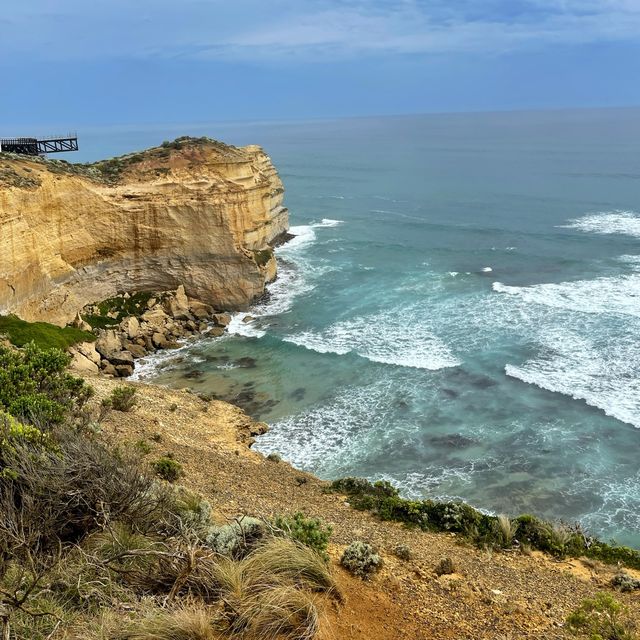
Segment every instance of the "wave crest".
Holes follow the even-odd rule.
[[[634,237],[640,238],[640,215],[634,211],[626,210],[616,210],[608,212],[601,212],[591,213],[576,219],[571,219],[567,225],[561,225],[561,228],[576,229],[585,232],[605,235],[614,234],[626,235]]]

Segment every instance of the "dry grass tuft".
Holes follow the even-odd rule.
[[[329,594],[341,600],[341,594],[337,584],[329,568],[322,557],[318,553],[301,543],[285,538],[274,538],[253,552],[242,561],[244,569],[250,577],[253,584],[266,584],[273,583],[274,577],[279,581],[287,580],[315,591]]]
[[[239,633],[242,638],[248,640],[271,640],[277,638],[283,640],[310,640],[316,636],[319,626],[318,612],[312,598],[298,588],[283,585],[261,591],[243,600],[239,614],[231,628],[232,632]]]
[[[517,523],[504,514],[502,514],[497,516],[495,523],[496,536],[502,548],[508,548],[512,546],[516,533],[517,527]]]
[[[216,611],[206,607],[195,605],[187,605],[170,610],[160,610],[152,611],[144,617],[131,623],[115,636],[118,640],[221,640],[222,636],[214,627]]]
[[[123,615],[111,610],[105,610],[98,616],[77,627],[69,633],[64,635],[64,640],[222,640],[223,636],[215,628],[217,610],[193,603],[186,603],[171,609],[164,609],[154,606],[132,618],[123,618]]]

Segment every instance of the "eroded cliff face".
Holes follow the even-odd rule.
[[[217,308],[242,309],[263,293],[265,283],[275,277],[276,265],[269,247],[288,229],[288,212],[283,206],[283,186],[269,157],[257,146],[237,148],[202,139],[188,140],[92,165],[80,166],[0,154],[0,314],[14,313],[27,320],[46,320],[64,325],[86,304],[111,297],[118,292],[170,290],[183,283],[187,294]]]

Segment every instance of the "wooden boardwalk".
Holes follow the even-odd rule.
[[[36,156],[45,155],[51,153],[69,152],[78,150],[78,142],[77,135],[73,134],[65,136],[53,136],[42,139],[32,138],[0,138],[0,152],[6,152]]]

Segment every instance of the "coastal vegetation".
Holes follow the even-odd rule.
[[[48,349],[52,348],[65,349],[77,343],[95,341],[96,337],[93,333],[72,327],[61,327],[45,322],[27,322],[14,315],[0,316],[0,336],[4,336],[10,343],[18,347],[22,347],[32,342],[37,346],[43,349]]]
[[[57,637],[73,640],[89,638],[129,639],[221,638],[300,639],[314,637],[319,627],[318,597],[340,598],[340,591],[323,554],[331,531],[319,522],[300,516],[275,519],[282,525],[277,532],[266,523],[254,524],[251,544],[247,544],[246,528],[241,524],[225,532],[226,547],[220,544],[222,527],[213,523],[210,503],[189,491],[155,478],[154,471],[174,482],[180,465],[169,456],[148,466],[137,447],[122,448],[101,440],[97,423],[105,408],[87,406],[93,391],[81,380],[65,372],[70,359],[60,349],[43,350],[29,344],[24,350],[0,348],[0,623],[3,638],[41,640]]]
[[[576,610],[569,615],[566,622],[568,630],[574,635],[594,640],[637,640],[638,636],[635,633],[636,626],[629,616],[628,609],[608,593],[599,593],[593,598],[585,599]]]
[[[150,292],[135,292],[130,295],[121,295],[110,298],[90,306],[86,313],[81,316],[93,329],[110,328],[117,326],[123,320],[128,317],[139,317],[148,309],[147,304],[154,294]],[[162,301],[162,296],[156,296],[158,301]]]
[[[109,398],[103,401],[103,405],[118,411],[127,412],[132,410],[136,403],[136,388],[129,386],[119,386],[114,388]]]
[[[357,509],[371,512],[382,520],[401,522],[409,526],[429,531],[454,533],[478,546],[499,550],[516,548],[542,551],[558,558],[571,557],[585,557],[600,560],[609,564],[619,563],[640,570],[640,551],[613,543],[606,543],[586,533],[579,524],[551,523],[528,514],[511,519],[504,516],[495,516],[484,513],[462,502],[448,502],[428,500],[411,500],[400,497],[398,490],[386,481],[371,482],[361,478],[346,477],[333,482],[328,490],[347,495],[351,506]]]

